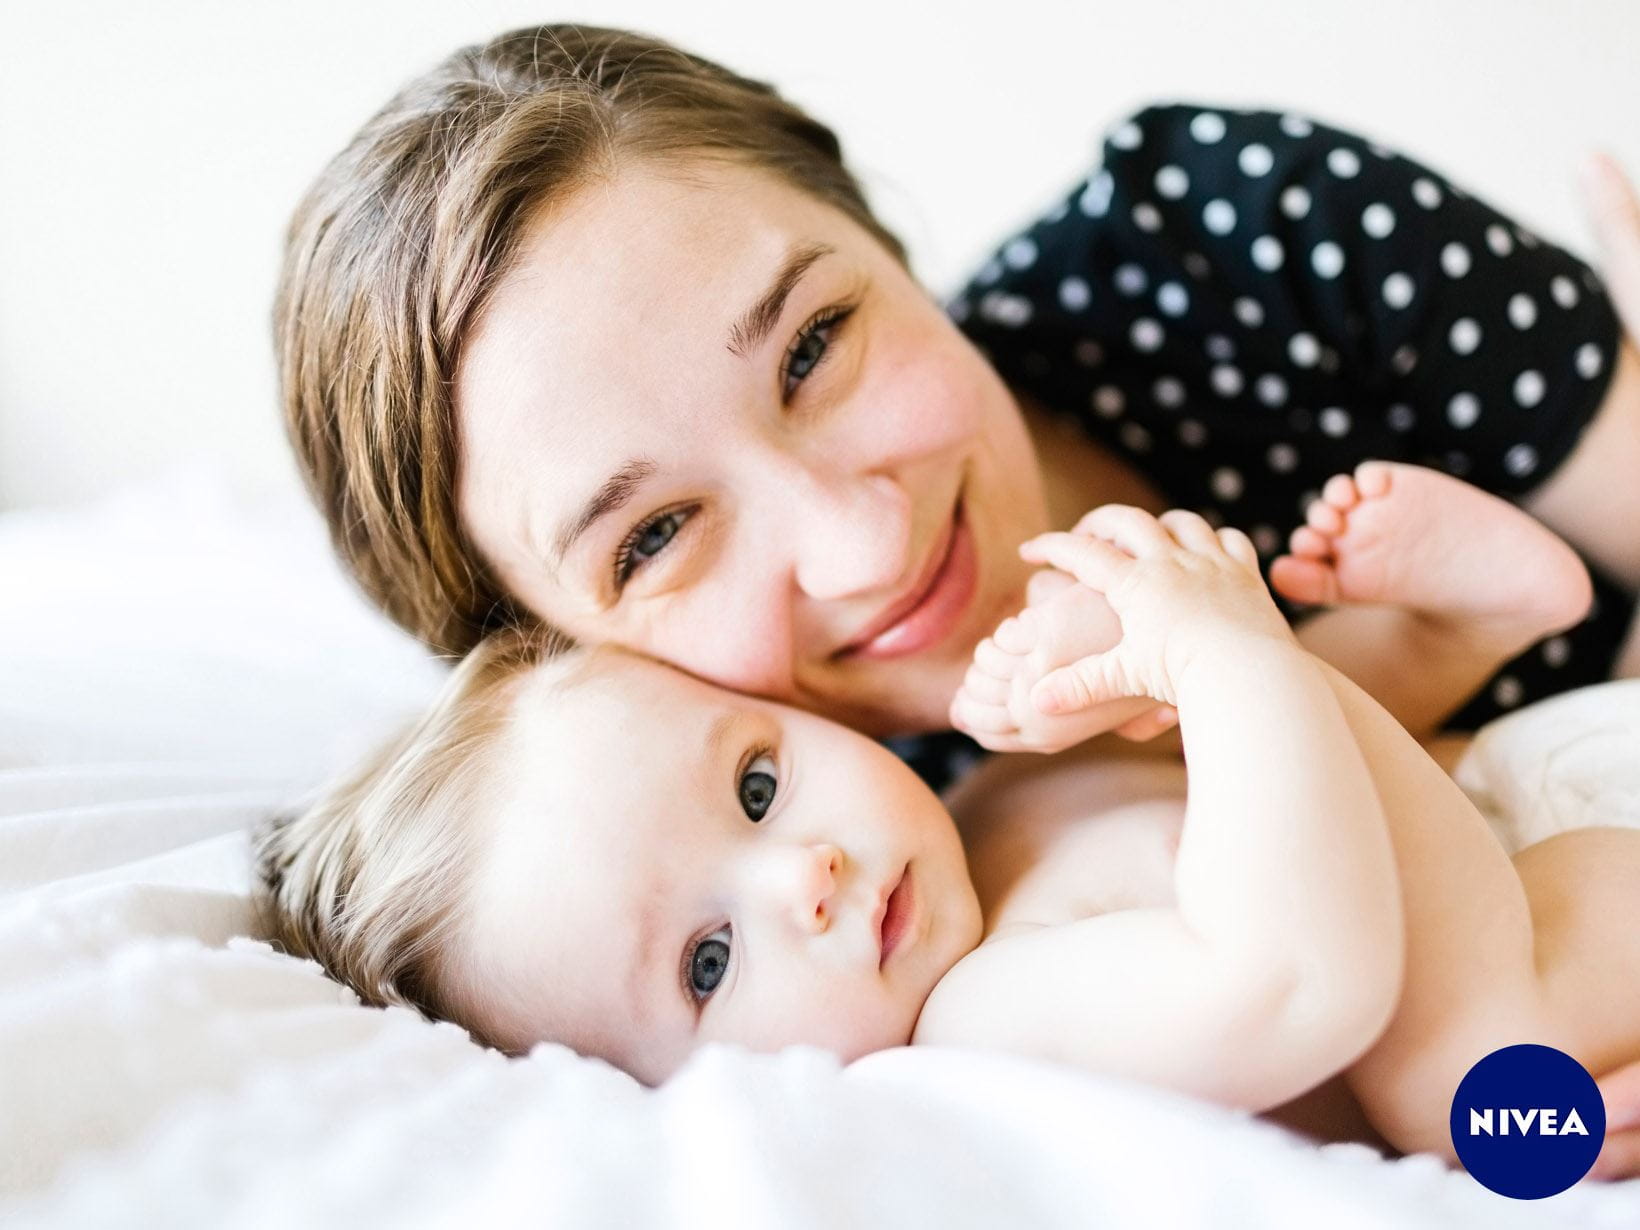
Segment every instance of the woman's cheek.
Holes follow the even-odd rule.
[[[761,604],[742,596],[693,594],[686,610],[675,607],[654,626],[646,651],[701,678],[734,691],[785,699],[794,693],[790,615],[783,616],[770,588],[764,589],[767,596]]]

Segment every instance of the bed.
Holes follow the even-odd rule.
[[[947,1226],[1633,1226],[1640,1223],[1640,1182],[1583,1185],[1530,1204],[1499,1198],[1428,1156],[1388,1159],[1361,1145],[1324,1146],[1247,1116],[1122,1082],[1003,1056],[930,1048],[884,1052],[847,1067],[810,1049],[765,1056],[713,1047],[657,1091],[555,1045],[510,1061],[408,1011],[367,1009],[310,964],[273,951],[252,934],[245,830],[360,753],[432,694],[442,669],[362,604],[332,564],[317,520],[294,492],[249,498],[208,477],[185,475],[90,506],[0,516],[0,1157],[0,1224],[53,1226],[666,1225],[833,1227],[897,1222]],[[1593,817],[1640,824],[1640,682],[1564,696],[1491,727],[1465,762],[1462,778],[1512,846]]]

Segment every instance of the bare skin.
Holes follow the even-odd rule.
[[[1623,830],[1587,829],[1539,843],[1509,861],[1484,820],[1452,782],[1381,709],[1334,671],[1325,672],[1371,769],[1393,840],[1405,911],[1406,970],[1398,1004],[1388,1027],[1345,1075],[1273,1108],[1275,1118],[1327,1138],[1386,1140],[1402,1150],[1431,1150],[1450,1158],[1444,1106],[1469,1063],[1496,1046],[1532,1038],[1565,1048],[1600,1075],[1640,1059],[1640,995],[1613,995],[1612,986],[1635,986],[1640,946],[1615,923],[1640,887],[1640,837]],[[967,841],[991,935],[1064,899],[1066,867],[1078,866],[1078,908],[1108,911],[1169,903],[1168,854],[1179,842],[1179,812],[1165,805],[1167,766],[1096,765],[1082,751],[1044,762],[1009,758],[988,763],[952,800]],[[1330,517],[1305,574],[1355,601],[1408,601],[1430,616],[1491,621],[1497,636],[1535,639],[1568,615],[1568,608],[1506,589],[1534,584],[1525,569],[1500,569],[1472,543],[1501,544],[1551,570],[1564,565],[1564,549],[1546,531],[1507,506],[1439,475],[1398,467],[1333,484]],[[1427,561],[1449,560],[1446,567],[1377,567],[1377,552],[1393,550],[1413,533],[1445,542]],[[1102,812],[1093,824],[1064,819],[1074,796],[1084,800],[1093,774]],[[1106,888],[1088,888],[1086,867],[1122,869]]]

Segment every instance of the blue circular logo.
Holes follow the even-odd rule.
[[[1540,1199],[1566,1190],[1587,1173],[1602,1148],[1606,1124],[1605,1105],[1592,1075],[1571,1056],[1548,1046],[1521,1043],[1494,1051],[1476,1063],[1462,1080],[1453,1099],[1449,1122],[1454,1149],[1461,1163],[1477,1181],[1498,1194],[1518,1199]]]

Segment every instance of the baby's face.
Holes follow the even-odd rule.
[[[726,1040],[764,1051],[805,1042],[849,1058],[907,1043],[933,985],[980,940],[980,912],[956,830],[941,803],[902,762],[869,739],[811,714],[732,693],[622,651],[603,651],[570,684],[553,683],[550,666],[523,681],[501,762],[507,766],[468,902],[471,925],[457,963],[470,1008],[494,1039],[512,1050],[548,1038],[607,1059],[651,1084],[665,1079],[702,1043]]]

